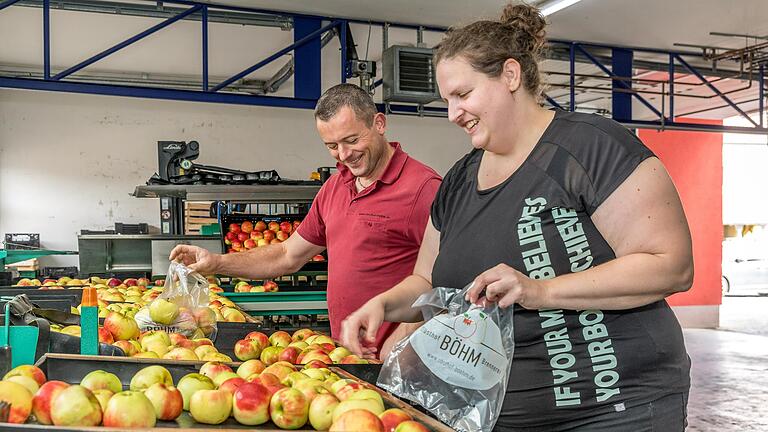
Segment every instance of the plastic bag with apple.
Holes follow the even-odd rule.
[[[377,385],[402,398],[408,399],[421,405],[446,424],[459,431],[491,431],[496,423],[504,400],[514,348],[513,315],[512,308],[502,309],[495,303],[489,303],[485,307],[471,304],[463,299],[470,285],[460,289],[439,287],[419,297],[412,307],[421,308],[426,322],[411,335],[396,343],[383,365],[378,380]]]
[[[171,261],[162,293],[139,311],[134,318],[142,332],[152,330],[161,330],[171,333],[178,333],[190,338],[200,338],[205,337],[215,341],[217,330],[215,313],[208,307],[209,301],[209,284],[206,278],[197,273],[180,263]]]

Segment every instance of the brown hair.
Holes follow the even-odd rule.
[[[320,120],[326,122],[336,115],[342,107],[346,106],[352,109],[358,119],[364,122],[368,128],[373,124],[373,119],[377,112],[376,106],[370,95],[361,88],[353,84],[346,83],[342,83],[329,88],[318,100],[314,113],[315,118]]]
[[[520,63],[524,87],[533,95],[538,98],[542,91],[538,66],[545,43],[545,29],[546,23],[538,8],[525,4],[508,4],[504,9],[498,21],[481,20],[460,28],[451,28],[444,38],[435,48],[434,60],[435,66],[442,60],[460,56],[466,59],[474,69],[491,77],[497,77],[501,74],[503,65],[507,59],[512,58]]]

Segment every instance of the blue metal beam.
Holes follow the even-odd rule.
[[[16,3],[21,0],[5,0],[7,1],[0,2],[0,11]]]
[[[322,69],[321,58],[321,37],[315,37],[302,46],[296,47],[294,58],[294,96],[298,98],[309,99],[318,99],[321,94],[321,73]],[[323,22],[319,19],[299,17],[294,19],[294,43],[298,43],[302,38],[313,33],[321,28]]]
[[[211,89],[212,92],[216,92],[221,89],[246,76],[289,52],[294,49],[302,46],[323,33],[328,30],[339,24],[339,21],[334,21],[329,24],[305,36],[288,47],[282,49],[256,64],[233,76]]]
[[[47,80],[51,79],[50,73],[51,69],[50,68],[50,0],[44,0],[43,4],[43,61],[44,79]]]
[[[12,78],[0,77],[0,87],[22,89],[116,96],[121,96],[156,99],[249,105],[290,108],[311,109],[315,108],[316,100],[311,100],[283,97],[234,94],[157,88],[96,84],[65,81],[46,81],[38,79]]]
[[[687,69],[694,75],[711,90],[741,115],[749,121],[756,127],[759,127],[758,123],[757,123],[749,117],[749,115],[740,108],[729,98],[713,85],[699,72],[678,55],[675,55],[676,60]]]
[[[347,37],[347,28],[348,24],[347,21],[342,21],[339,27],[340,44],[341,64],[341,75],[340,82],[345,84],[348,75],[347,70]]]
[[[675,71],[674,56],[673,54],[669,54],[668,72],[669,76],[669,114],[668,118],[667,118],[669,122],[674,122],[675,115],[674,114],[674,98],[675,94],[674,91]]]
[[[201,11],[202,51],[202,91],[208,91],[209,84],[208,57],[208,6],[203,6]]]
[[[196,5],[191,8],[152,27],[86,60],[54,76],[52,80],[59,80],[100,60],[115,52],[140,40],[200,10],[204,6],[200,5]]]
[[[622,91],[627,88],[632,89],[632,81],[631,83],[633,54],[631,50],[617,48],[612,50],[612,73],[618,78],[611,81],[612,87],[612,118],[619,121],[632,120],[632,94]]]
[[[549,96],[548,95],[544,95],[547,102],[551,104],[552,106],[561,110],[566,110],[561,105]]]
[[[605,73],[610,77],[615,80],[617,77],[609,70],[596,58],[579,44],[576,44],[576,46],[591,62]],[[636,93],[631,94],[638,99],[644,105],[653,112],[654,112],[660,119],[663,115],[644,98],[640,95]],[[631,90],[631,87],[621,80],[622,79],[617,80],[620,84],[620,85],[627,89]]]

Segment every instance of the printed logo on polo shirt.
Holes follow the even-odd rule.
[[[579,376],[579,371],[591,368],[584,364],[587,360],[573,354],[573,345],[563,309],[541,309],[539,313],[542,329],[548,329],[543,338],[549,359],[553,382],[554,403],[556,407],[572,407],[581,405],[584,398],[589,397],[584,390],[578,391],[573,385]],[[619,376],[617,370],[617,361],[606,325],[602,322],[605,314],[599,310],[584,310],[579,314],[578,321],[581,326],[581,336],[587,344],[586,349],[593,374],[594,396],[597,403],[603,403],[620,393]],[[547,279],[555,277],[556,273],[551,263],[548,247],[543,232],[541,215],[548,201],[544,197],[526,198],[517,226],[518,239],[526,272],[531,279]],[[593,258],[589,244],[576,210],[554,207],[550,212],[569,260],[570,272],[579,272],[592,267]]]

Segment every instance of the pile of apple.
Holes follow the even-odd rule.
[[[355,380],[343,379],[326,368],[305,368],[300,371],[289,363],[281,362],[266,366],[257,359],[240,364],[235,373],[226,363],[209,362],[202,365],[199,372],[184,375],[175,386],[170,371],[159,365],[151,365],[140,370],[130,379],[129,390],[124,390],[120,379],[114,374],[101,370],[90,371],[76,386],[57,380],[47,381],[42,369],[29,365],[18,366],[6,374],[0,382],[0,400],[11,404],[9,423],[25,423],[32,415],[36,422],[47,425],[83,427],[100,425],[119,428],[154,427],[157,421],[173,421],[186,410],[197,423],[219,425],[232,416],[238,423],[254,426],[272,422],[281,429],[298,429],[309,423],[315,430],[390,432],[428,432],[427,428],[404,411],[396,408],[386,410],[381,395],[376,391]]]
[[[262,332],[256,331],[251,332],[242,339],[236,342],[234,349],[235,356],[242,361],[257,359],[267,365],[271,365],[283,361],[293,364],[312,364],[318,367],[324,367],[328,364],[340,363],[345,364],[364,364],[369,362],[355,355],[343,346],[337,346],[331,337],[323,334],[319,334],[312,330],[304,328],[295,331],[292,335],[284,331],[277,331],[268,336]]]
[[[280,290],[277,283],[271,280],[266,280],[261,284],[252,284],[246,281],[241,281],[237,282],[234,288],[234,292],[242,293],[255,292],[276,292]]]
[[[230,223],[228,230],[224,237],[224,241],[228,248],[228,253],[240,252],[272,244],[280,243],[288,239],[291,234],[296,230],[302,221],[296,220],[292,222],[286,221],[279,222],[275,221],[266,222],[263,220],[258,220],[254,222],[246,221],[239,223]]]
[[[137,286],[148,286],[153,283],[147,278],[128,278],[123,281],[115,278],[105,279],[93,276],[89,278],[81,279],[67,277],[63,277],[56,279],[44,279],[42,282],[38,279],[32,279],[26,278],[20,279],[15,286],[36,286],[42,289],[54,289],[77,288],[85,286],[93,286],[99,284],[110,285],[108,286],[125,285],[126,287]]]

